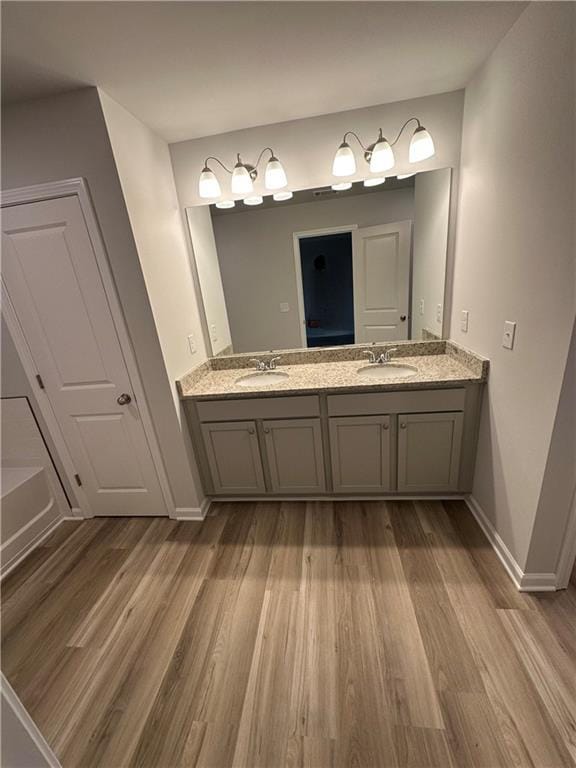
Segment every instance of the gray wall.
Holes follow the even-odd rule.
[[[7,189],[76,177],[85,177],[88,183],[138,364],[173,496],[177,507],[196,507],[198,499],[178,419],[135,244],[97,91],[92,87],[54,97],[25,102],[4,107],[2,114],[2,152],[3,188]]]
[[[574,205],[574,3],[530,3],[466,89],[456,244],[451,338],[491,359],[487,398],[483,410],[473,495],[521,568],[526,566],[547,464],[566,364],[575,309]],[[502,348],[503,325],[507,319],[518,322],[514,351]],[[460,311],[470,310],[469,333],[460,331]],[[546,567],[531,557],[530,570],[545,571]]]
[[[214,228],[234,351],[239,352],[302,347],[299,321],[293,237],[294,232],[349,225],[367,226],[413,219],[413,188],[397,190],[376,192],[369,194],[214,216]],[[289,312],[280,312],[280,302],[287,302],[290,308]]]

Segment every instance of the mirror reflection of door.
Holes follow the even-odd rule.
[[[354,343],[353,265],[352,260],[352,232],[340,232],[331,234],[300,238],[299,242],[307,347],[336,346]]]

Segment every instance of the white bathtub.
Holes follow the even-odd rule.
[[[54,525],[60,517],[59,512],[51,493],[45,470],[41,467],[1,467],[1,486],[0,535],[1,571],[3,575],[21,559]]]

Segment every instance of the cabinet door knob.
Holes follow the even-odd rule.
[[[383,423],[383,425],[382,425],[384,430],[388,430],[389,428],[389,424],[387,423]]]
[[[401,423],[401,425],[400,425],[402,429],[406,429],[407,424],[405,423]]]
[[[268,428],[264,428],[264,433],[268,434],[270,433],[270,429]]]
[[[254,428],[249,428],[248,431],[249,434],[251,435],[255,434],[255,432]]]

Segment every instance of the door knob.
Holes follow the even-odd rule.
[[[402,315],[401,314],[400,319],[402,322],[406,321],[407,316],[406,315]]]
[[[117,403],[120,405],[128,405],[131,401],[132,399],[130,395],[126,393],[122,393],[117,399]]]

